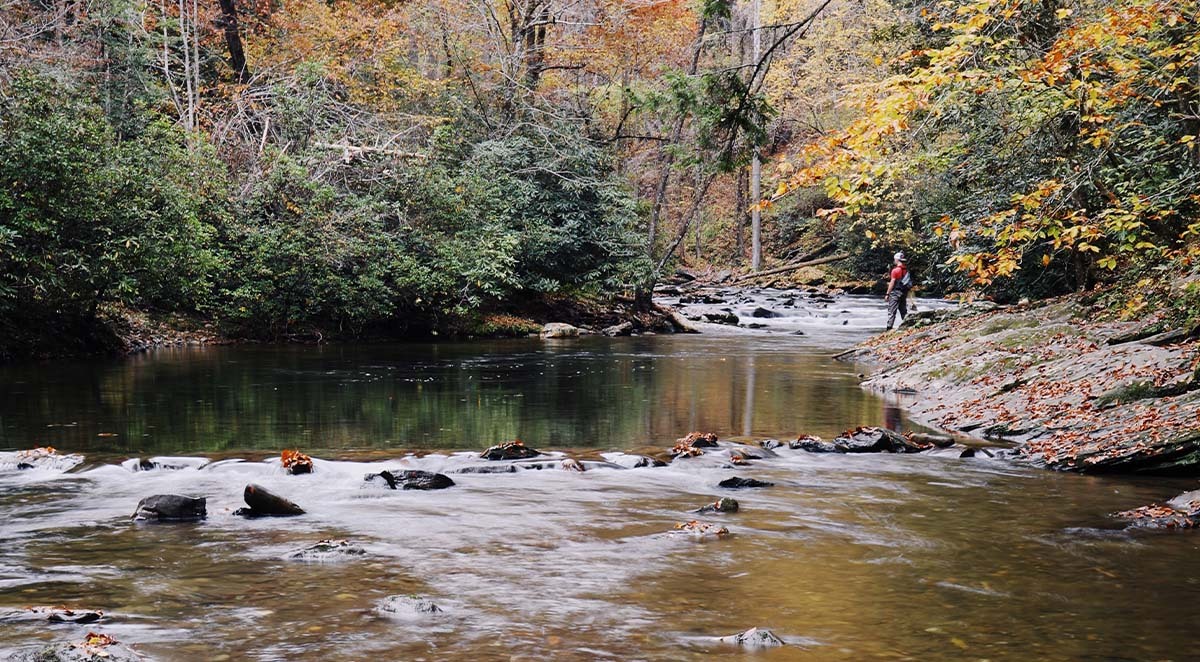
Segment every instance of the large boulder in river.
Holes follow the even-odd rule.
[[[443,489],[456,485],[447,475],[418,470],[384,470],[377,473],[368,474],[364,477],[365,482],[386,485],[389,489],[415,490],[434,490]]]
[[[237,511],[233,514],[248,517],[277,516],[293,516],[306,514],[304,510],[296,504],[284,498],[274,494],[259,485],[250,484],[245,487],[244,494],[244,500],[248,507]]]
[[[547,339],[576,338],[581,335],[581,330],[577,327],[563,323],[546,323],[540,333],[541,337]]]
[[[519,440],[505,443],[490,447],[481,454],[481,458],[494,461],[501,460],[510,460],[532,458],[542,454],[540,451],[526,446]]]
[[[206,516],[206,498],[172,494],[165,495],[155,495],[142,499],[138,504],[132,519],[142,521],[150,521],[179,522],[203,520]]]

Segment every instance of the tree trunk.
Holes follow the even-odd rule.
[[[761,234],[761,158],[759,149],[755,147],[752,158],[750,190],[752,208],[752,247],[751,268],[753,272],[757,272],[761,269],[762,257]],[[752,57],[754,64],[758,65],[761,54],[761,0],[754,0],[753,7],[753,22]]]
[[[655,195],[652,204],[648,230],[647,253],[653,259],[658,227],[662,216],[662,208],[666,198],[666,193],[674,160],[674,152],[671,148],[679,143],[686,120],[685,116],[681,113],[673,127],[669,142],[665,143],[660,152],[660,166],[661,170],[655,191]],[[688,76],[695,76],[698,70],[700,55],[703,48],[703,42],[707,27],[707,21],[701,20],[694,43],[692,58],[688,71]]]
[[[235,0],[219,0],[220,7],[222,15],[219,24],[223,31],[229,54],[229,63],[235,75],[235,80],[241,84],[247,84],[251,76],[247,63],[241,39]]]
[[[748,192],[749,184],[748,171],[744,166],[738,169],[736,181],[736,207],[734,211],[733,226],[735,237],[735,264],[741,264],[745,256],[745,235],[744,231],[746,214],[748,206]]]

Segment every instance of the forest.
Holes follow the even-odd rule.
[[[812,257],[846,254],[834,267],[843,280],[879,280],[894,250],[908,251],[924,292],[1012,301],[1103,287],[1116,314],[1134,316],[1167,305],[1180,323],[1196,324],[1200,309],[1194,264],[1200,253],[1200,33],[1196,0],[280,0],[0,0],[0,356],[100,346],[114,320],[133,312],[203,321],[234,337],[269,339],[474,332],[534,302],[578,299],[647,302],[655,283],[678,267],[754,272]]]

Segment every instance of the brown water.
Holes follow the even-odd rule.
[[[112,619],[89,627],[0,619],[0,657],[48,641],[80,640],[87,630],[107,632],[159,660],[551,659],[976,660],[1195,660],[1191,634],[1200,623],[1200,536],[1130,534],[1112,530],[1105,514],[1194,488],[1194,481],[1085,477],[1034,470],[994,460],[915,456],[826,456],[787,451],[735,471],[698,457],[663,468],[526,471],[499,475],[452,474],[457,486],[438,493],[364,489],[362,475],[388,466],[448,470],[473,461],[449,449],[477,448],[518,435],[532,446],[610,451],[667,443],[693,428],[744,438],[831,435],[851,425],[897,423],[897,413],[857,387],[856,367],[829,361],[830,349],[862,337],[862,331],[835,329],[802,337],[762,333],[684,337],[306,348],[245,347],[165,351],[117,362],[39,364],[0,369],[0,450],[48,444],[87,455],[86,464],[66,474],[45,469],[0,474],[0,610],[41,603],[104,608]],[[175,492],[208,496],[209,519],[199,524],[133,525],[127,517],[144,495]],[[231,515],[247,482],[259,483],[297,501],[310,512],[300,518],[245,520]],[[730,528],[730,538],[702,542],[662,534],[724,492],[741,501],[741,513],[702,517]],[[368,555],[345,562],[307,563],[284,560],[286,552],[328,536],[346,538],[365,546]],[[252,458],[178,471],[131,472],[118,462],[152,454]],[[430,597],[445,613],[399,620],[380,617],[373,608],[385,596],[413,593]],[[790,643],[783,648],[750,654],[712,640],[754,626],[767,627]],[[274,461],[256,461],[285,447],[301,447],[319,458],[313,475],[286,476]],[[773,488],[728,492],[715,485],[732,474],[775,481]],[[418,458],[403,449],[445,449]]]

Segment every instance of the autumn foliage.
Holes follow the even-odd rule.
[[[1200,62],[1196,1],[1045,2],[1028,0],[978,0],[931,3],[922,10],[922,23],[934,36],[930,45],[907,52],[894,63],[902,71],[862,91],[857,104],[858,118],[844,129],[802,147],[782,167],[778,197],[800,188],[819,186],[836,202],[825,213],[877,243],[894,245],[927,243],[929,252],[982,286],[1012,278],[1022,268],[1039,272],[1064,262],[1074,285],[1084,286],[1122,267],[1179,259],[1185,267],[1197,256],[1198,204],[1200,93],[1193,71]]]

